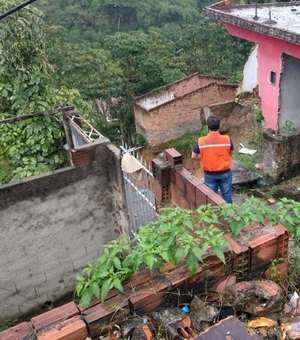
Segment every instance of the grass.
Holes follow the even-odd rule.
[[[6,321],[2,324],[0,324],[0,332],[1,332],[15,325],[17,321],[16,319],[10,319]]]
[[[186,134],[179,138],[174,140],[172,140],[161,145],[162,148],[165,149],[170,148],[174,148],[183,155],[186,155],[191,153],[192,149],[197,142],[199,137],[201,136],[205,136],[207,133],[207,127],[203,127],[200,132]]]
[[[233,154],[233,159],[238,161],[242,163],[248,170],[261,173],[262,171],[255,167],[256,164],[261,162],[262,160],[262,150],[258,150],[254,155],[249,155],[237,153],[237,152]]]

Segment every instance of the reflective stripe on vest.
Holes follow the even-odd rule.
[[[230,169],[231,165],[231,144],[230,137],[226,135],[222,135],[218,132],[210,132],[207,136],[199,138],[198,143],[200,151],[201,161],[201,165],[204,171],[224,171]]]

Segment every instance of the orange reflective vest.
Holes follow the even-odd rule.
[[[200,157],[201,165],[204,171],[225,171],[230,169],[232,161],[231,158],[231,141],[229,135],[222,135],[217,131],[210,131],[207,136],[198,138],[198,143],[200,151]]]

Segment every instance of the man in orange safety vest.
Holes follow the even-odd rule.
[[[216,116],[209,116],[207,119],[207,124],[209,131],[207,135],[198,139],[198,143],[193,147],[192,154],[192,159],[200,159],[200,164],[204,172],[204,184],[216,193],[220,189],[223,199],[228,203],[232,203],[232,177],[231,166],[232,162],[231,155],[234,147],[229,135],[222,135],[219,133],[220,121]]]

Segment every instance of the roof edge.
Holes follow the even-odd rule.
[[[276,38],[282,40],[290,42],[296,44],[300,44],[300,34],[293,33],[283,29],[281,29],[267,25],[236,17],[229,12],[232,9],[241,8],[245,8],[254,7],[254,4],[236,5],[225,5],[223,0],[215,4],[208,6],[204,8],[204,14],[208,17],[215,20],[221,21],[225,23],[229,23],[237,26],[243,28]],[[291,2],[287,2],[265,3],[258,4],[259,7],[283,7],[293,6],[297,5],[300,6],[300,1],[295,1]]]

